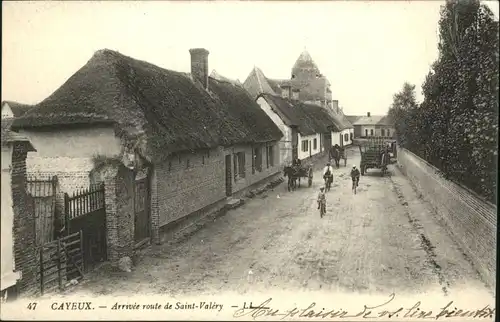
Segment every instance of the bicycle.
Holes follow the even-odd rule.
[[[357,192],[357,188],[359,184],[359,178],[357,177],[355,178],[353,178],[352,183],[352,189],[355,195]]]
[[[325,216],[326,212],[326,202],[323,203],[323,201],[320,206],[320,218],[323,218]]]

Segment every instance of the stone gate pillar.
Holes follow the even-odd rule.
[[[121,164],[119,165],[111,165],[102,170],[105,192],[106,220],[108,260],[115,264],[123,257],[132,257],[134,249],[134,187],[134,172]]]

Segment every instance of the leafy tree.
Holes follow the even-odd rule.
[[[396,131],[401,144],[442,170],[446,177],[462,183],[495,201],[497,161],[498,105],[498,82],[499,68],[498,24],[489,8],[475,0],[449,1],[442,7],[439,25],[439,57],[433,65],[422,87],[425,101],[417,108],[413,95],[414,86],[405,83],[402,91],[394,95],[394,102],[389,113],[396,120]]]
[[[395,94],[394,93],[392,106],[390,107],[388,115],[395,123],[395,128],[400,142],[404,147],[407,143],[409,138],[408,137],[411,133],[412,124],[409,118],[409,114],[418,107],[417,106],[415,95],[415,85],[410,84],[405,82],[401,91]]]

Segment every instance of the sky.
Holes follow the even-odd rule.
[[[417,99],[422,100],[421,86],[430,67],[437,57],[437,30],[440,7],[445,1],[265,2],[163,2],[157,1],[135,2],[116,1],[96,2],[73,1],[55,2],[21,2],[7,1],[2,3],[2,99],[34,104],[45,99],[91,58],[95,51],[106,48],[165,68],[182,72],[190,72],[190,48],[202,47],[209,50],[209,71],[215,70],[223,76],[244,81],[254,66],[260,67],[268,78],[290,78],[291,68],[305,47],[321,71],[330,80],[333,99],[337,99],[345,114],[362,115],[369,112],[373,115],[386,113],[392,101],[393,94],[400,90],[405,80],[416,85]],[[490,6],[498,19],[498,2],[488,2]]]

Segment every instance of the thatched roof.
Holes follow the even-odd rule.
[[[298,130],[301,135],[311,135],[317,133],[327,133],[331,131],[338,131],[335,121],[325,108],[317,105],[303,103],[299,101],[287,99],[276,95],[262,94],[258,97],[263,97],[268,103],[276,114],[277,113],[287,126],[297,126]]]
[[[354,127],[352,125],[342,113],[337,113],[328,108],[327,110],[330,116],[333,120],[335,124],[337,129],[340,131]]]
[[[3,109],[4,104],[7,104],[10,108],[15,117],[18,117],[22,115],[34,106],[32,105],[27,104],[11,101],[3,101],[2,100],[1,105]]]
[[[241,87],[209,78],[209,92],[187,74],[164,69],[149,63],[131,58],[107,49],[96,52],[90,60],[49,97],[13,123],[16,128],[29,128],[61,125],[113,123],[124,133],[145,133],[153,147],[162,154],[188,150],[244,143],[264,142],[281,139],[282,132]]]

